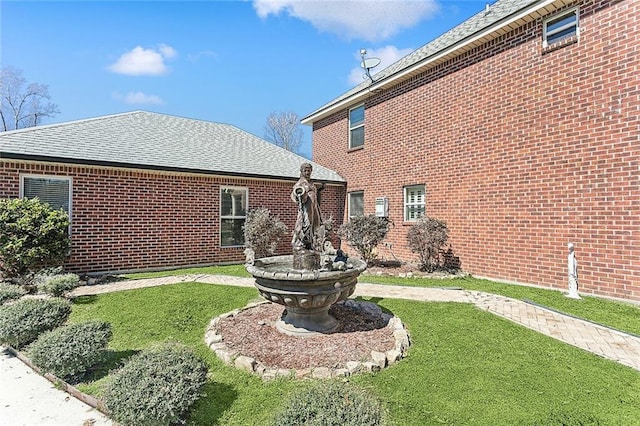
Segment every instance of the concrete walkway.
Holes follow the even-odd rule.
[[[505,297],[481,292],[451,289],[408,287],[358,283],[354,296],[407,299],[421,301],[471,303],[479,308],[556,339],[640,371],[640,338],[553,311],[536,305]],[[103,416],[77,400],[73,402],[81,405],[80,411],[67,410],[65,417],[52,417],[47,401],[69,401],[71,397],[42,378],[40,385],[27,384],[25,377],[29,378],[29,374],[37,376],[23,364],[3,356],[0,360],[0,376],[3,389],[12,390],[0,392],[0,425],[82,425],[89,419],[90,424],[112,424]],[[187,282],[195,282],[246,287],[253,287],[253,279],[218,275],[187,275],[161,278],[134,280],[80,287],[73,292],[74,296],[88,295]],[[21,401],[37,400],[27,408]],[[16,373],[11,373],[12,369],[20,370]],[[35,398],[36,387],[38,394]]]

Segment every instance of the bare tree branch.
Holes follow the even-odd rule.
[[[26,79],[22,76],[22,70],[10,66],[4,67],[0,70],[0,117],[2,121],[2,128],[0,131],[5,131],[28,127],[38,126],[44,118],[51,118],[60,112],[57,105],[50,102],[50,97],[47,85],[36,83],[31,83],[25,89]]]
[[[278,113],[271,113],[267,118],[265,128],[265,139],[270,142],[291,152],[297,153],[302,142],[303,131],[300,127],[300,121],[298,115],[293,112],[282,112]]]

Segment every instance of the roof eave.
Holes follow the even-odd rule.
[[[315,122],[331,115],[340,110],[363,101],[372,93],[383,90],[421,72],[427,67],[435,65],[461,53],[465,50],[510,30],[509,26],[517,23],[522,24],[543,16],[538,12],[542,9],[555,3],[567,4],[573,0],[541,0],[532,4],[457,42],[419,61],[396,73],[373,83],[356,93],[326,107],[310,114],[302,119],[301,123],[305,125],[311,125]]]

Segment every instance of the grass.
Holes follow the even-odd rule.
[[[389,412],[390,425],[504,425],[619,424],[640,425],[640,373],[539,334],[466,304],[421,302],[387,299],[374,301],[400,317],[408,327],[413,344],[406,359],[374,375],[353,376],[350,380],[381,398]],[[282,380],[264,383],[257,377],[224,365],[203,343],[204,330],[212,317],[242,306],[258,296],[255,289],[188,283],[76,298],[71,320],[75,322],[95,318],[111,322],[114,334],[111,346],[116,356],[126,356],[159,341],[176,340],[193,347],[209,364],[211,378],[205,389],[207,396],[201,399],[193,409],[189,423],[195,425],[262,425],[270,423],[274,410],[305,382]],[[105,379],[98,373],[91,381],[78,386],[83,390],[99,396]]]
[[[466,277],[447,279],[435,279],[415,277],[411,278],[402,278],[390,276],[366,275],[360,276],[360,282],[388,285],[396,285],[418,287],[455,287],[467,290],[480,291],[533,302],[567,314],[592,321],[619,330],[636,335],[640,335],[640,306],[596,297],[585,297],[581,300],[568,299],[561,291],[500,283],[471,277]],[[125,275],[130,279],[151,278],[175,275],[198,274],[214,274],[250,277],[243,265],[225,265],[187,269],[182,269],[150,273]]]

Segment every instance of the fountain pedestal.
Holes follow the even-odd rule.
[[[332,304],[345,300],[354,292],[358,277],[366,268],[366,263],[357,259],[349,259],[350,268],[343,271],[301,270],[293,269],[293,256],[275,256],[256,260],[254,264],[246,266],[247,270],[255,279],[255,285],[263,297],[267,300],[283,305],[286,309],[281,320],[276,325],[277,329],[286,334],[303,336],[321,333],[329,333],[335,330],[339,324],[328,312]]]

